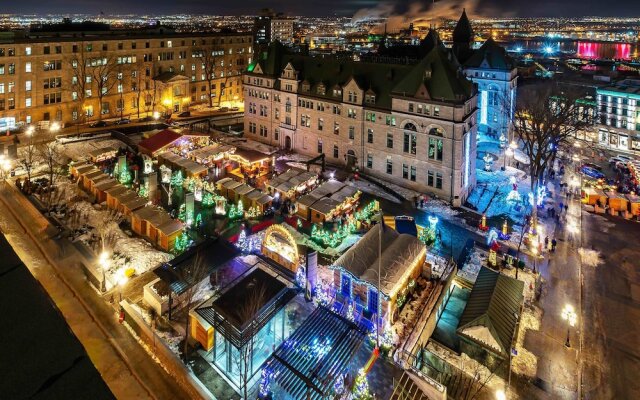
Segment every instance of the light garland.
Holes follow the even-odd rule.
[[[261,398],[266,398],[270,395],[271,391],[271,382],[277,377],[279,373],[273,370],[270,363],[266,364],[261,373],[261,379],[259,387],[259,394]]]
[[[236,206],[232,204],[229,209],[227,215],[231,220],[242,218],[244,215],[244,210],[243,203],[239,199],[237,206],[236,208]]]
[[[367,377],[363,369],[360,369],[356,377],[353,390],[354,399],[361,400],[372,400],[373,397],[370,391],[368,382]]]

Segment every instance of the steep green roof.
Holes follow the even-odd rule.
[[[465,63],[465,67],[480,68],[486,68],[502,70],[512,70],[515,66],[513,59],[509,56],[504,48],[496,43],[493,39],[490,38],[477,50],[473,54]]]
[[[520,281],[483,267],[479,273],[462,315],[456,333],[460,336],[472,340],[501,354],[506,357],[509,353],[523,301],[523,293],[524,283]]]
[[[445,48],[439,44],[436,36],[432,36],[428,39],[435,45],[419,63],[414,65],[356,61],[331,57],[317,57],[288,53],[282,44],[274,42],[258,61],[264,75],[278,78],[286,66],[290,63],[298,74],[297,78],[300,82],[298,93],[312,97],[341,101],[341,97],[333,97],[333,90],[335,86],[344,87],[352,78],[364,92],[375,93],[375,103],[369,105],[379,108],[391,109],[391,95],[415,96],[424,83],[428,94],[423,97],[439,101],[456,102],[464,101],[473,95],[473,84],[457,71]],[[255,73],[253,65],[247,69],[247,73]],[[324,94],[317,88],[323,84],[325,88]],[[429,76],[427,70],[431,71]]]
[[[465,8],[462,13],[462,14],[454,30],[453,35],[453,42],[460,43],[469,43],[473,41],[474,33],[470,22],[467,16]]]
[[[393,93],[411,96],[416,95],[423,84],[427,90],[427,98],[444,101],[455,102],[463,101],[469,98],[473,93],[473,84],[462,75],[458,71],[449,59],[449,55],[446,50],[436,46],[425,58],[416,64],[400,83],[394,88]]]

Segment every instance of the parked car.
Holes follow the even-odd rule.
[[[131,123],[131,120],[128,118],[123,118],[115,122],[116,125],[120,125],[127,124]]]
[[[92,122],[94,123],[89,124],[89,127],[94,128],[101,127],[105,127],[108,125],[106,121],[99,120],[101,121]]]
[[[580,170],[582,174],[586,175],[594,179],[604,179],[605,175],[601,172],[593,168],[586,166],[582,166]]]
[[[602,167],[596,164],[588,162],[585,163],[584,162],[582,166],[584,167],[584,166],[595,169],[599,171],[602,171]]]
[[[186,117],[190,117],[191,115],[190,111],[185,111],[180,113],[176,116],[178,117],[182,117],[180,118]]]
[[[231,111],[235,112],[239,111],[239,107],[232,107],[228,110]]]
[[[227,112],[229,111],[229,107],[222,107],[218,110],[221,112]]]

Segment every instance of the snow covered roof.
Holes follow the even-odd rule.
[[[259,190],[256,189],[246,194],[245,197],[249,199],[250,200],[256,200],[263,196],[263,193]]]
[[[382,293],[388,296],[410,266],[426,253],[426,246],[413,236],[399,233],[389,227],[382,228],[382,224],[377,224],[371,229],[353,246],[334,263],[334,267],[340,267],[352,274],[356,278],[376,286],[378,282],[378,270],[380,267],[380,283]],[[380,243],[382,256],[379,264],[378,257]]]
[[[255,190],[254,188],[244,183],[233,189],[235,193],[241,196],[245,195]]]
[[[156,228],[158,229],[158,230],[164,234],[164,235],[169,236],[173,234],[182,230],[184,226],[183,223],[179,220],[172,219],[172,220],[167,221]]]
[[[311,209],[325,215],[331,213],[337,206],[342,203],[331,198],[324,197],[320,199],[314,203],[310,207]]]
[[[234,180],[230,179],[230,180],[223,182],[221,186],[225,188],[226,189],[234,189],[242,185],[243,184]]]
[[[456,332],[460,336],[472,341],[483,347],[487,348],[504,357],[508,358],[523,302],[523,294],[524,282],[520,281],[484,267],[482,267],[479,273],[462,315]]]
[[[257,203],[263,205],[270,203],[273,199],[270,195],[266,194],[263,194],[261,197],[256,200]]]
[[[124,205],[127,209],[132,210],[130,211],[136,210],[144,206],[148,203],[148,199],[140,197],[137,197],[132,199],[125,202]]]
[[[158,151],[171,144],[177,140],[182,136],[171,129],[165,129],[154,135],[146,139],[144,139],[138,143],[138,147],[147,151],[147,152],[152,154]]]
[[[128,188],[123,185],[119,184],[118,184],[104,191],[108,194],[115,197],[115,196],[128,190]]]

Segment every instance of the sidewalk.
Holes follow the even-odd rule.
[[[576,310],[580,310],[580,283],[579,270],[580,260],[577,251],[578,244],[574,242],[574,235],[568,228],[570,221],[579,217],[582,204],[574,199],[570,204],[566,223],[557,224],[553,223],[552,234],[549,238],[555,237],[558,243],[555,253],[547,253],[544,261],[539,263],[538,270],[544,280],[544,284],[539,304],[543,310],[540,331],[527,331],[524,343],[526,348],[537,356],[538,362],[535,384],[555,398],[564,399],[576,399],[578,392],[578,354],[579,340],[576,328],[569,328],[571,348],[565,346],[568,324],[562,317],[562,311],[566,304],[572,305]],[[560,193],[559,180],[567,181],[571,173],[567,167],[564,179],[557,179],[554,183],[556,201],[565,203],[569,200]]]

